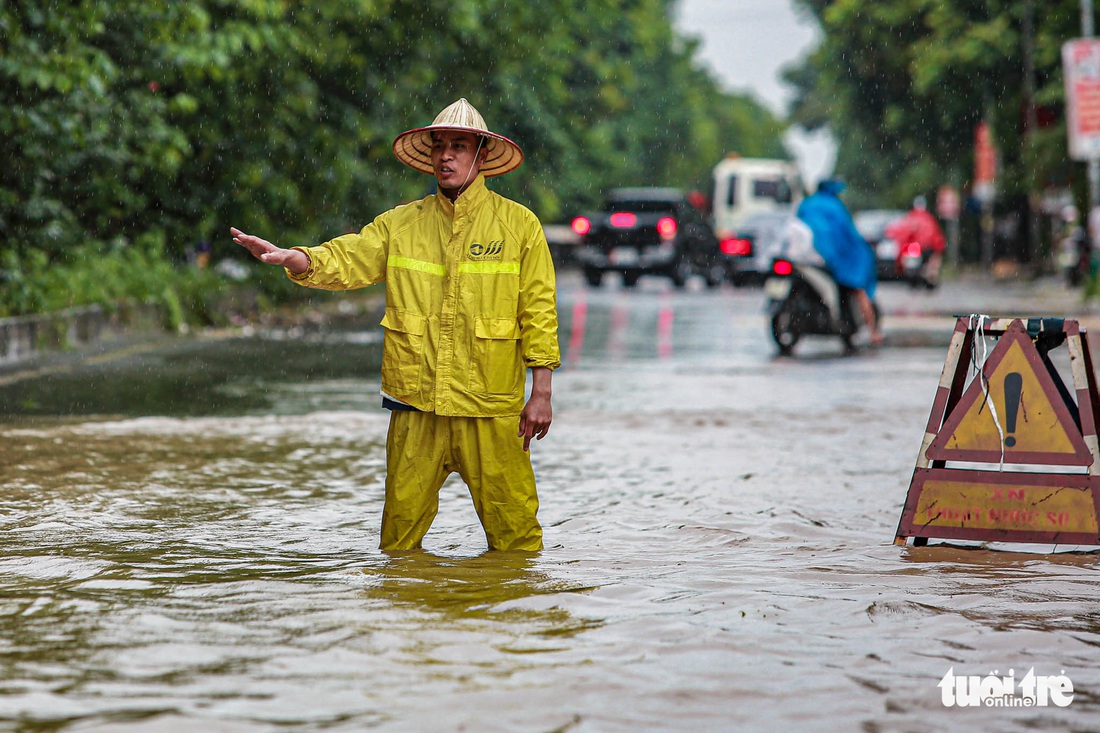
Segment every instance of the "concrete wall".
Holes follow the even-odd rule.
[[[110,312],[100,306],[79,307],[53,313],[0,319],[0,366],[9,366],[29,361],[48,352],[84,347],[128,333],[163,329],[164,318],[161,308],[155,305],[123,306]]]

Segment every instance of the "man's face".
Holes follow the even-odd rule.
[[[486,152],[484,146],[478,155],[478,138],[473,133],[443,130],[432,132],[433,144],[431,154],[434,174],[441,189],[448,191],[460,191],[466,184],[475,179]]]

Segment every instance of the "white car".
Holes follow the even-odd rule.
[[[782,255],[790,221],[795,216],[789,212],[768,212],[751,215],[732,233],[720,239],[719,247],[726,265],[728,279],[736,286],[762,282],[771,272],[773,260]]]
[[[899,247],[897,242],[886,236],[886,229],[893,223],[906,215],[904,210],[877,209],[857,212],[852,217],[857,230],[871,246],[876,255],[878,280],[898,279],[897,262]]]

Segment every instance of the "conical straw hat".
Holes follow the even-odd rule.
[[[393,142],[393,152],[400,161],[419,172],[434,175],[431,159],[432,140],[431,133],[436,130],[456,130],[484,136],[486,140],[484,148],[489,152],[479,171],[486,177],[499,176],[513,171],[522,164],[524,155],[518,145],[505,136],[489,131],[481,114],[465,98],[461,98],[441,111],[430,126],[412,129],[402,133]]]

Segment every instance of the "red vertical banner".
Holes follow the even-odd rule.
[[[1100,39],[1087,38],[1066,42],[1062,47],[1067,113],[1067,130],[1071,157],[1078,160],[1100,157]]]
[[[975,128],[975,144],[974,193],[977,198],[984,202],[992,201],[995,191],[995,181],[997,164],[996,153],[992,138],[992,132],[988,122],[982,121]]]

